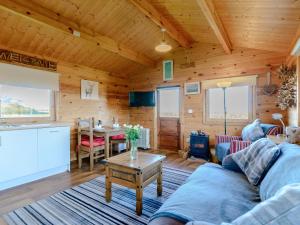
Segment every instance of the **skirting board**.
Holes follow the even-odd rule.
[[[70,171],[70,164],[69,164],[67,165],[66,165],[55,168],[49,170],[43,171],[33,174],[15,179],[8,181],[0,183],[0,191],[10,188],[14,187],[27,183],[38,180],[44,178],[61,173],[68,171]]]

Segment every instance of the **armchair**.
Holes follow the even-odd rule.
[[[215,142],[215,144],[216,156],[219,162],[222,162],[223,158],[227,155],[234,153],[247,147],[252,143],[249,141],[243,141],[241,136],[220,135],[216,135]],[[264,133],[264,136],[282,134],[282,127],[276,125],[270,124],[261,124],[261,127]]]

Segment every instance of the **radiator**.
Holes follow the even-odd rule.
[[[146,128],[145,128],[141,129],[141,131],[140,137],[137,141],[137,144],[138,148],[149,149],[150,147],[150,129]]]

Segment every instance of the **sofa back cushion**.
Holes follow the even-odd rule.
[[[246,148],[236,153],[232,154],[232,159],[236,162],[247,177],[250,183],[255,186],[259,185],[262,180],[268,171],[280,155],[280,150],[275,143],[266,138],[263,138],[251,144],[251,145]]]
[[[284,186],[289,184],[296,183],[300,183],[300,147],[297,145],[286,143],[284,143],[278,146],[281,150],[281,155],[268,172],[262,181],[260,187],[260,196],[262,201],[274,196],[277,191]]]

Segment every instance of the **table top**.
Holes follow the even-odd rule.
[[[280,144],[284,142],[287,142],[287,138],[282,136],[272,135],[267,135],[267,138],[271,140],[276,144]]]
[[[130,157],[130,151],[123,153],[116,156],[114,156],[105,160],[107,164],[112,164],[120,166],[122,166],[134,169],[142,170],[156,163],[165,159],[166,157],[167,156],[156,154],[154,154],[142,152],[137,152],[137,159],[135,160],[131,160]]]

